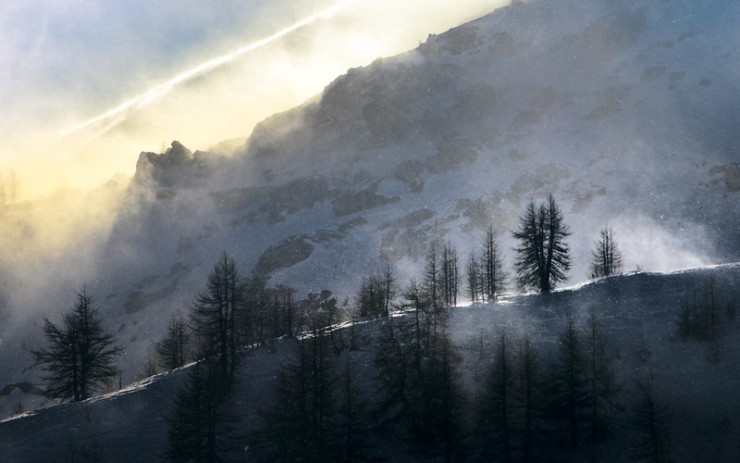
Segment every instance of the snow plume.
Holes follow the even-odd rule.
[[[1,297],[25,313],[34,312],[45,303],[38,299],[43,288],[50,285],[58,289],[73,291],[96,274],[94,262],[97,253],[96,248],[106,240],[116,217],[122,192],[128,182],[119,178],[89,194],[76,190],[65,190],[43,199],[9,205],[0,208],[0,274],[2,278]]]
[[[612,226],[615,235],[615,239],[623,254],[624,266],[624,271],[630,271],[638,269],[661,272],[706,266],[711,263],[707,256],[712,254],[706,231],[701,225],[690,223],[681,223],[674,219],[661,224],[653,218],[642,216],[630,217],[623,216],[615,219]]]

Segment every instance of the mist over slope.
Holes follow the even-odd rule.
[[[342,298],[354,295],[360,279],[384,259],[393,264],[402,282],[420,272],[420,262],[432,240],[450,240],[462,256],[472,249],[490,224],[498,234],[510,265],[513,244],[510,233],[526,203],[554,194],[564,210],[574,261],[571,282],[586,280],[589,252],[601,226],[611,225],[622,248],[627,269],[666,270],[740,259],[739,165],[740,136],[735,129],[740,107],[737,77],[740,73],[740,5],[722,1],[678,1],[539,0],[515,4],[428,40],[413,51],[347,72],[305,105],[262,122],[233,157],[190,150],[177,141],[163,154],[143,153],[116,220],[104,238],[82,248],[59,265],[60,270],[25,301],[9,296],[6,312],[28,314],[27,306],[40,307],[39,314],[66,310],[76,287],[85,283],[127,352],[121,363],[126,380],[136,377],[173,311],[185,312],[222,250],[233,256],[245,274],[256,272],[271,276],[270,284],[287,284],[302,293],[329,288]],[[23,341],[40,336],[39,324],[5,328],[0,357],[17,359],[5,364],[3,374],[11,383],[27,378],[28,353],[17,354]]]

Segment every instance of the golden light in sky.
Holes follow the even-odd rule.
[[[6,116],[0,124],[5,149],[0,153],[3,169],[0,175],[15,171],[20,185],[20,199],[46,194],[64,187],[93,188],[117,173],[132,174],[139,151],[160,151],[176,138],[192,149],[206,150],[225,139],[245,139],[258,121],[303,102],[350,68],[368,64],[374,59],[416,47],[430,33],[438,33],[508,3],[501,0],[419,1],[368,0],[320,1],[297,0],[223,1],[216,6],[203,0],[150,2],[117,0],[94,6],[80,0],[37,0],[0,6],[0,23],[9,37],[0,48],[0,97]]]

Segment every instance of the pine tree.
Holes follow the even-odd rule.
[[[384,315],[386,306],[387,296],[383,279],[372,272],[369,276],[362,281],[358,296],[359,310],[360,317],[376,317]]]
[[[548,293],[555,288],[556,284],[566,279],[566,273],[570,268],[570,262],[569,249],[564,240],[571,234],[568,228],[563,222],[562,212],[551,194],[546,204],[541,204],[537,209],[533,201],[529,203],[524,214],[520,219],[520,226],[512,235],[521,243],[515,249],[517,256],[515,264],[518,285],[523,288],[534,288],[543,293]]]
[[[487,389],[482,402],[479,429],[482,453],[480,457],[486,461],[495,461],[508,462],[512,461],[512,408],[513,382],[514,378],[512,368],[511,355],[509,351],[509,343],[506,336],[502,334],[497,343],[492,366],[489,371],[489,378],[486,385]]]
[[[331,357],[327,338],[322,335],[299,341],[296,357],[281,367],[278,373],[272,402],[268,408],[262,412],[262,425],[257,431],[255,437],[259,453],[263,455],[266,461],[288,462],[297,461],[315,462],[338,461],[347,449],[346,442],[342,442],[342,433],[339,428],[340,404],[339,377],[335,372],[334,363]]]
[[[104,328],[97,311],[92,304],[92,300],[84,287],[77,295],[77,300],[73,309],[64,315],[62,326],[57,326],[48,319],[44,319],[44,333],[49,344],[47,348],[31,351],[35,359],[35,364],[40,366],[47,374],[43,377],[47,382],[46,394],[51,397],[66,400],[80,401],[89,398],[96,391],[103,389],[118,373],[114,363],[121,349],[114,346],[114,338]]]
[[[515,356],[513,373],[514,379],[513,389],[514,425],[516,437],[516,445],[520,461],[527,463],[537,460],[543,426],[544,397],[537,351],[526,335],[520,342]]]
[[[595,443],[603,439],[607,431],[607,425],[610,414],[614,407],[613,401],[618,391],[615,382],[615,375],[611,360],[606,349],[607,343],[594,309],[592,309],[589,316],[587,329],[585,335],[586,371],[586,383],[589,414],[589,425],[591,433],[591,442]]]
[[[471,301],[474,304],[483,300],[481,284],[481,267],[475,253],[471,253],[466,267],[467,273],[467,291]]]
[[[712,363],[718,363],[720,360],[720,338],[721,336],[719,324],[719,313],[715,296],[716,290],[716,282],[713,275],[705,286],[705,302],[706,324],[706,338],[709,345],[709,361]]]
[[[460,360],[448,335],[445,318],[431,308],[431,302],[421,296],[423,292],[413,283],[405,292],[408,304],[416,309],[414,318],[388,319],[383,325],[376,349],[375,364],[380,393],[377,412],[385,424],[391,423],[400,425],[405,441],[413,451],[428,456],[438,456],[452,462],[460,448],[461,398],[458,368]]]
[[[592,252],[592,258],[590,266],[591,274],[591,278],[608,277],[619,273],[622,269],[622,256],[618,246],[613,237],[613,233],[611,228],[605,228],[600,231],[600,237],[595,243],[595,248]]]
[[[228,387],[221,379],[220,365],[212,359],[206,359],[196,363],[189,371],[185,383],[177,392],[174,399],[172,409],[166,419],[168,426],[168,445],[166,455],[172,463],[214,463],[224,461],[225,455],[236,447],[232,431],[237,419],[230,411],[230,397]]]
[[[433,434],[439,434],[436,440],[441,442],[440,452],[447,463],[458,461],[462,445],[462,421],[461,410],[463,403],[461,387],[459,383],[459,368],[461,360],[454,347],[445,326],[438,335],[440,339],[435,343],[437,347],[437,353],[432,362],[432,377],[430,383],[433,399],[427,404],[432,409],[429,415],[432,419],[426,422],[433,426]]]
[[[427,256],[422,284],[422,296],[429,304],[433,311],[437,311],[442,305],[442,297],[440,288],[441,272],[436,245],[432,244]]]
[[[658,403],[652,380],[646,382],[642,382],[638,384],[639,401],[634,411],[633,422],[634,437],[632,444],[632,460],[637,461],[648,461],[654,463],[667,463],[671,461],[671,443],[670,428],[665,409]]]
[[[441,281],[440,286],[442,294],[442,300],[445,307],[453,307],[457,305],[457,300],[459,281],[459,274],[457,253],[453,246],[448,242],[443,246],[442,255]]]
[[[383,425],[400,423],[406,432],[415,426],[416,417],[411,412],[411,400],[410,395],[412,370],[419,359],[414,358],[414,352],[420,352],[420,340],[418,336],[414,339],[413,333],[409,326],[403,323],[403,319],[390,317],[382,322],[375,350],[373,363],[376,374],[375,378],[379,386],[379,398],[377,406],[377,412]]]
[[[718,363],[720,360],[722,331],[720,325],[720,317],[715,296],[716,286],[713,276],[705,285],[703,297],[703,302],[696,302],[696,295],[691,302],[684,303],[680,308],[677,328],[678,336],[683,339],[689,338],[708,343],[709,354],[708,359],[711,363]]]
[[[294,289],[279,284],[278,286],[267,290],[267,304],[270,315],[271,322],[273,326],[273,331],[277,337],[284,335],[291,337],[295,336],[297,332],[296,326],[298,323],[296,312],[296,305],[294,302]]]
[[[272,333],[275,337],[279,336],[276,322],[271,321],[268,312],[268,292],[265,279],[262,275],[257,274],[246,280],[244,284],[244,294],[243,309],[238,320],[239,338],[240,344],[264,343],[268,336],[269,329],[267,329],[271,323],[275,331]]]
[[[563,422],[565,433],[564,440],[571,449],[575,449],[579,446],[580,440],[579,433],[583,423],[587,405],[586,398],[586,390],[587,386],[584,365],[583,351],[579,334],[576,329],[572,316],[569,314],[567,318],[566,327],[559,339],[559,359],[553,380],[554,389],[551,395],[556,420]]]
[[[494,301],[502,294],[505,289],[505,282],[507,277],[503,268],[503,262],[497,241],[492,226],[487,231],[483,249],[482,261],[479,268],[481,269],[481,286],[482,296],[489,301]]]
[[[191,319],[193,330],[198,342],[199,355],[205,358],[217,358],[220,365],[221,379],[230,382],[233,376],[236,366],[238,341],[237,320],[244,311],[244,283],[236,267],[235,261],[224,252],[221,258],[209,275],[206,290],[197,295],[191,312]]]
[[[339,394],[340,400],[338,414],[337,432],[338,444],[341,448],[339,461],[349,463],[361,460],[366,447],[367,434],[370,428],[368,421],[369,417],[366,403],[362,398],[357,387],[356,369],[351,359],[346,358],[340,386],[341,390]]]
[[[393,269],[389,263],[386,263],[384,267],[382,278],[384,299],[383,308],[381,315],[385,317],[389,316],[394,299],[396,295],[396,278]]]
[[[187,322],[180,315],[173,315],[168,326],[167,333],[164,339],[157,344],[156,349],[159,365],[166,370],[171,370],[181,367],[187,362],[188,356],[188,348],[190,340],[190,334],[188,330]]]

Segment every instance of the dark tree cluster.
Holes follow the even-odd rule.
[[[333,348],[330,337],[323,328],[318,328],[312,337],[296,341],[296,353],[278,371],[271,404],[261,412],[261,426],[252,433],[252,447],[250,458],[260,461],[289,462],[295,461],[318,462],[346,462],[359,461],[366,448],[365,443],[368,430],[368,413],[356,385],[355,367],[350,355],[342,359]]]
[[[517,341],[512,341],[504,334],[500,335],[493,350],[491,361],[481,385],[477,407],[477,420],[474,443],[475,461],[530,462],[547,460],[547,455],[564,450],[574,450],[601,442],[608,436],[610,420],[616,410],[615,401],[618,391],[616,380],[606,346],[607,342],[593,311],[584,329],[578,329],[571,317],[567,317],[566,324],[559,338],[557,355],[551,363],[543,362],[535,346],[526,335]]]
[[[263,344],[269,339],[285,335],[294,336],[297,332],[296,321],[295,293],[292,289],[285,286],[268,287],[265,278],[260,275],[255,275],[245,281],[245,306],[244,313],[240,320],[240,330],[242,344],[246,345]]]
[[[175,398],[168,419],[169,428],[167,457],[174,462],[209,462],[225,461],[239,452],[233,424],[239,420],[229,412],[233,398],[235,375],[239,362],[241,345],[263,344],[268,338],[301,333],[311,333],[316,342],[307,343],[313,350],[312,381],[317,378],[320,384],[329,386],[330,378],[322,376],[329,359],[324,351],[331,344],[336,352],[342,348],[327,327],[339,321],[338,309],[330,291],[309,294],[306,299],[294,302],[293,291],[285,287],[267,288],[264,279],[257,277],[246,279],[242,277],[233,258],[224,253],[209,274],[205,289],[196,295],[191,309],[189,325],[179,318],[172,319],[167,335],[157,346],[161,364],[171,368],[182,365],[187,357],[188,345],[193,344],[193,355],[196,361]],[[321,400],[321,410],[330,410],[329,398],[315,396],[311,399]]]
[[[723,317],[719,308],[719,304],[716,292],[716,282],[711,278],[705,285],[703,292],[700,296],[694,297],[693,301],[685,303],[680,307],[677,328],[679,338],[696,340],[707,344],[709,349],[709,359],[713,364],[720,361],[720,343],[723,332],[723,325],[732,322],[734,315],[730,309],[726,311]]]
[[[436,307],[456,307],[462,279],[468,296],[473,303],[496,301],[506,290],[509,277],[505,269],[503,256],[492,225],[487,231],[481,247],[471,252],[464,266],[465,276],[461,277],[458,253],[451,243],[432,243],[425,259],[421,285],[431,304]],[[547,294],[566,279],[571,266],[570,250],[566,240],[571,234],[569,227],[565,224],[562,211],[551,194],[546,201],[540,204],[530,201],[520,219],[519,227],[512,233],[517,242],[514,265],[516,285],[521,289],[531,289]],[[397,287],[389,266],[384,273],[373,272],[361,282],[357,297],[357,313],[361,318],[387,316],[393,305]],[[592,277],[606,277],[618,274],[622,269],[622,255],[610,228],[604,228],[595,244],[590,265]]]
[[[652,378],[637,385],[638,401],[633,413],[632,424],[634,431],[631,452],[632,460],[654,463],[670,463],[671,459],[671,436],[667,410],[658,400]]]
[[[339,462],[370,461],[383,456],[374,452],[368,442],[381,439],[394,448],[401,445],[419,461],[455,461],[525,462],[548,461],[552,455],[593,448],[611,435],[620,390],[613,366],[614,355],[594,309],[580,324],[567,315],[553,356],[541,357],[538,346],[526,336],[514,340],[504,333],[495,338],[492,349],[480,351],[486,368],[474,394],[467,394],[459,348],[453,343],[448,329],[447,308],[434,305],[431,282],[411,283],[402,292],[400,307],[410,313],[404,317],[383,318],[374,345],[375,384],[371,401],[365,401],[356,386],[358,381],[351,350],[334,348],[330,329],[318,324],[310,337],[295,341],[295,354],[278,371],[271,401],[262,411],[260,426],[250,435],[250,459],[257,461],[335,461]],[[636,460],[670,454],[670,435],[665,410],[660,407],[653,391],[645,389],[646,395],[634,407],[633,449]]]
[[[196,363],[189,371],[184,383],[175,395],[170,413],[167,417],[168,429],[168,444],[166,456],[170,461],[180,463],[212,463],[226,461],[225,455],[236,452],[238,447],[234,428],[239,418],[230,413],[230,384],[223,382],[221,367],[214,359],[205,359]]]
[[[190,353],[191,343],[191,337],[186,319],[178,315],[173,315],[169,323],[165,337],[157,344],[156,351],[160,367],[166,370],[172,370],[184,366],[191,357]]]
[[[475,252],[471,253],[467,266],[467,279],[468,295],[473,303],[480,302],[489,302],[494,301],[503,293],[506,288],[506,281],[508,277],[504,270],[501,252],[492,227],[490,227],[487,232],[482,250],[479,257]]]
[[[428,272],[426,283],[420,286],[413,283],[404,291],[405,305],[414,308],[414,316],[396,320],[390,318],[384,322],[376,349],[375,364],[381,395],[378,408],[382,424],[398,426],[403,433],[404,440],[413,452],[426,457],[442,457],[447,461],[457,461],[463,448],[461,430],[462,391],[459,383],[460,357],[452,343],[447,328],[446,309],[434,303],[434,272]],[[430,255],[428,269],[433,267],[435,256]]]
[[[222,461],[232,442],[229,438],[230,425],[236,420],[227,412],[239,358],[240,319],[244,314],[246,296],[245,283],[239,272],[233,259],[224,252],[208,277],[205,290],[196,295],[190,312],[190,326],[194,339],[196,364],[189,370],[187,378],[175,396],[168,420],[168,444],[167,457],[174,462],[215,462]],[[159,344],[161,359],[174,358],[179,352],[185,333],[179,333],[180,323],[175,320],[167,337]]]
[[[451,243],[445,243],[440,254],[437,244],[433,243],[427,255],[421,289],[423,291],[425,299],[434,310],[444,307],[454,307],[457,303],[457,298],[459,291],[459,269],[457,253]]]
[[[527,461],[534,461],[539,458],[545,441],[542,436],[546,422],[546,413],[542,366],[536,349],[526,336],[514,344],[503,333],[496,343],[491,364],[483,381],[480,402],[477,406],[474,453],[477,461]]]
[[[357,299],[359,316],[364,318],[371,317],[387,317],[390,313],[392,304],[395,297],[396,287],[395,278],[391,266],[387,264],[382,273],[373,272],[362,281]]]

